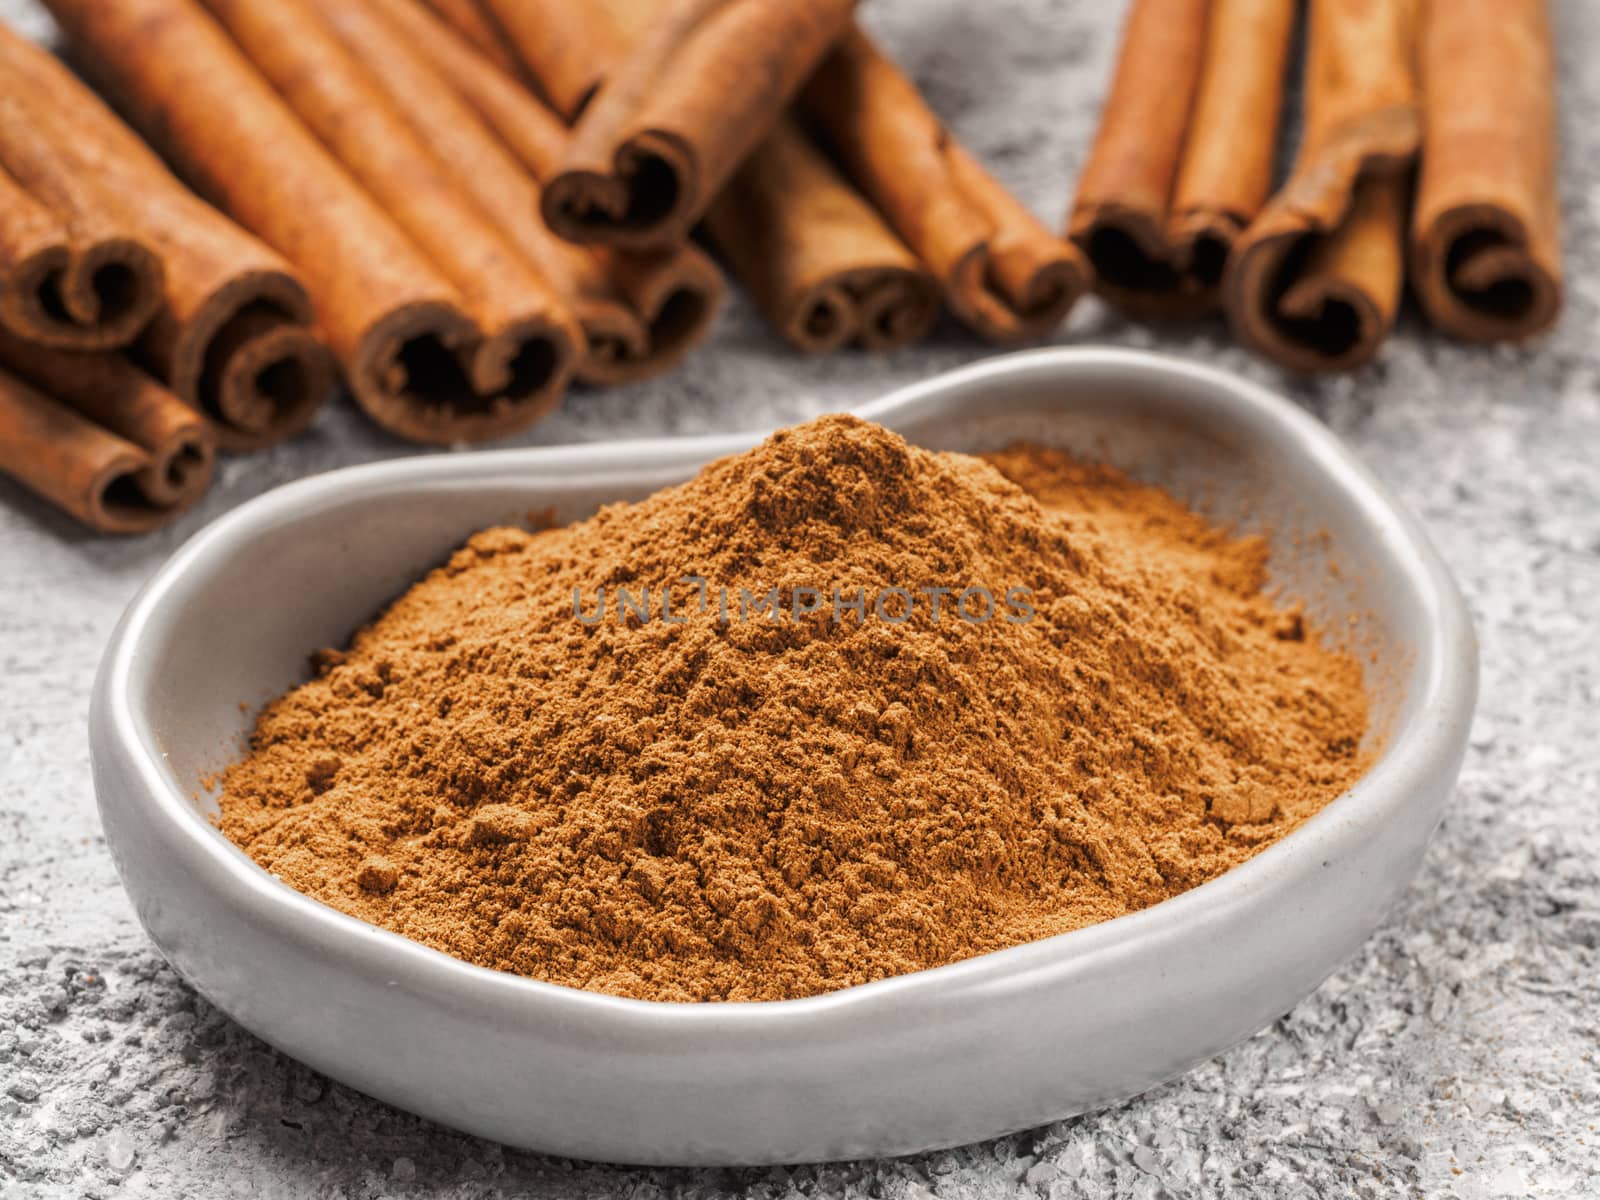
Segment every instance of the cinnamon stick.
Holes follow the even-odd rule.
[[[0,330],[0,470],[102,533],[141,533],[162,525],[189,507],[208,487],[213,469],[213,445],[205,418],[123,357],[107,352],[70,353],[20,341],[10,332]]]
[[[1546,0],[1428,0],[1422,25],[1420,54],[1424,123],[1421,175],[1410,237],[1414,287],[1430,321],[1451,335],[1475,341],[1525,339],[1548,329],[1559,316],[1563,298],[1554,88],[1557,74]]]
[[[630,43],[628,55],[603,80],[579,113],[561,170],[546,181],[542,209],[551,230],[572,241],[655,250],[680,244],[738,165],[765,135],[851,17],[856,0],[665,0],[649,6],[650,19]],[[535,50],[531,68],[542,81],[561,41],[546,30]],[[503,20],[513,7],[504,2],[493,9]],[[566,84],[572,71],[563,65],[554,74]]]
[[[78,143],[55,110],[62,98],[11,84],[0,98],[0,323],[35,344],[80,349],[120,347],[130,343],[150,321],[161,302],[164,274],[161,260],[142,238],[128,211],[139,199],[121,194],[96,168],[106,151],[102,145]],[[11,63],[21,55],[45,53],[0,23],[0,74],[12,81]]]
[[[342,0],[329,6],[336,31],[371,68],[388,95],[482,207],[557,288],[583,327],[589,349],[577,373],[586,382],[611,386],[652,376],[673,366],[707,335],[725,292],[720,273],[705,255],[690,245],[659,255],[632,255],[605,248],[580,247],[551,235],[540,214],[540,174],[551,172],[564,151],[567,134],[560,121],[518,83],[413,0]]]
[[[792,118],[785,116],[738,171],[706,214],[706,229],[771,323],[794,347],[809,353],[827,353],[853,342],[871,350],[887,352],[925,336],[937,316],[940,299],[937,284],[864,199],[850,187]]]
[[[59,162],[80,158],[98,187],[116,195],[126,223],[159,259],[164,280],[154,315],[135,347],[139,359],[180,398],[212,419],[217,442],[225,449],[255,449],[291,435],[307,425],[334,385],[334,363],[313,330],[311,302],[287,262],[185,188],[137,136],[54,57],[32,43],[0,30],[0,64],[19,90],[45,104]]]
[[[46,0],[59,23],[137,122],[205,193],[299,267],[358,402],[382,427],[410,439],[444,444],[500,436],[531,423],[557,403],[577,359],[582,330],[509,244],[482,216],[305,3],[217,4],[230,21],[237,44],[195,0]],[[325,148],[240,49],[248,44],[327,139]],[[355,174],[397,212],[393,220],[351,175]]]
[[[1392,327],[1403,283],[1403,238],[1409,174],[1421,137],[1414,68],[1415,7],[1411,0],[1312,0],[1310,16],[1303,141],[1289,181],[1270,202],[1237,245],[1224,280],[1224,304],[1237,337],[1266,356],[1294,369],[1314,371],[1350,368],[1373,358]]]
[[[1048,231],[952,138],[909,80],[856,25],[850,28],[802,91],[801,105],[816,122],[850,178],[940,282],[954,313],[985,338],[1006,342],[1043,336],[1059,324],[1088,284],[1087,271],[1078,250]]]
[[[1179,315],[1202,311],[1204,304],[1194,280],[1186,278],[1167,239],[1172,194],[1182,163],[1183,151],[1203,65],[1211,0],[1134,0],[1127,19],[1116,74],[1103,107],[1099,128],[1080,180],[1068,226],[1069,237],[1084,251],[1094,269],[1096,291],[1118,306],[1152,315]]]
[[[1295,23],[1296,0],[1213,0],[1204,64],[1171,209],[1168,234],[1178,268],[1204,292],[1208,309],[1217,306],[1224,267],[1236,241],[1263,207],[1272,190],[1274,161],[1284,103],[1284,87]]]

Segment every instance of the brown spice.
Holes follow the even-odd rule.
[[[857,418],[830,417],[775,435],[756,450],[712,464],[691,482],[561,529],[482,531],[354,638],[349,650],[318,655],[319,676],[264,711],[248,758],[225,773],[221,828],[263,866],[316,899],[475,963],[591,990],[661,1000],[758,1000],[806,996],[1045,937],[1146,907],[1215,877],[1305,821],[1362,772],[1366,706],[1358,663],[1319,644],[1309,620],[1264,596],[1266,544],[1220,532],[1162,492],[1056,451],[1025,445],[986,458],[930,453]],[[786,608],[808,588],[867,594],[866,619],[831,605],[798,620],[740,615],[741,587],[758,596],[775,586]],[[952,587],[935,622],[925,593],[905,624],[879,618],[871,601],[885,588]],[[997,608],[988,622],[963,620],[955,606],[965,587],[990,588]],[[651,620],[617,619],[617,588],[651,593]],[[708,580],[704,612],[689,583],[672,588],[673,624],[659,614],[659,588],[689,575]]]

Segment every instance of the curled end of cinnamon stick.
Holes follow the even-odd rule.
[[[222,449],[238,452],[263,448],[293,436],[307,427],[337,382],[337,368],[331,352],[309,328],[283,323],[276,312],[242,314],[214,343],[200,391],[223,417],[218,421],[217,438]]]
[[[296,279],[279,271],[255,271],[236,277],[211,297],[176,336],[170,372],[174,392],[212,419],[219,447],[230,452],[260,449],[297,434],[309,424],[335,384],[338,373],[332,354],[310,328],[311,304]]]
[[[1280,210],[1272,212],[1241,241],[1224,280],[1225,309],[1238,338],[1262,355],[1293,370],[1311,373],[1349,370],[1373,360],[1392,328],[1401,288],[1400,220],[1404,179],[1378,178],[1363,181],[1356,187],[1350,207],[1333,227],[1311,223]]]
[[[837,279],[829,279],[797,296],[793,311],[781,322],[780,332],[791,345],[805,353],[821,355],[835,352],[850,342],[857,328],[856,302],[843,282]]]
[[[150,532],[176,518],[205,490],[206,482],[193,483],[203,477],[208,481],[212,470],[209,450],[202,449],[202,440],[183,446],[160,464],[130,445],[125,451],[105,461],[91,483],[86,499],[87,512],[75,514],[96,530],[111,534],[132,535]],[[178,491],[185,497],[181,503],[164,501],[160,496]]]
[[[508,323],[487,337],[461,311],[443,302],[422,302],[395,310],[371,329],[357,352],[349,378],[358,402],[378,424],[398,436],[417,442],[443,445],[499,438],[531,425],[556,407],[575,370],[578,344],[565,325],[534,316]]]
[[[643,130],[619,144],[609,165],[586,161],[588,156],[579,157],[545,183],[540,210],[551,231],[570,242],[639,251],[659,250],[679,244],[687,237],[695,216],[694,207],[698,190],[694,152],[678,138],[664,131]]]
[[[642,256],[601,252],[611,285],[630,307],[629,329],[584,326],[590,348],[576,374],[585,383],[605,386],[618,385],[653,377],[673,368],[706,337],[724,298],[725,286],[720,270],[703,254],[691,246],[666,256]]]
[[[615,386],[650,376],[654,372],[645,366],[650,357],[650,339],[643,321],[618,301],[587,301],[574,309],[584,332],[587,351],[575,374],[581,382],[598,386]]]
[[[191,505],[208,487],[214,472],[215,457],[214,443],[202,426],[181,433],[152,456],[149,464],[134,480],[138,490],[148,504],[163,510],[169,517]]]
[[[882,265],[851,269],[838,272],[793,295],[790,310],[777,316],[781,334],[796,348],[810,354],[830,353],[852,343],[875,352],[889,352],[924,337],[936,319],[940,299],[937,286],[929,274],[912,268]]]
[[[1331,278],[1313,278],[1291,285],[1279,295],[1267,336],[1276,347],[1267,352],[1288,366],[1307,371],[1333,371],[1350,369],[1372,360],[1388,331],[1388,322],[1366,291],[1345,281]]]
[[[1089,286],[1089,276],[1075,248],[1064,242],[1048,237],[1048,250],[1038,243],[1008,245],[997,239],[994,243],[979,243],[956,263],[946,284],[948,301],[958,317],[987,340],[1006,343],[1045,337],[1059,325]]]
[[[1557,270],[1532,248],[1528,230],[1512,215],[1496,205],[1468,203],[1438,213],[1416,239],[1413,257],[1414,283],[1423,306],[1434,324],[1453,336],[1475,341],[1524,340],[1546,331],[1557,321],[1563,304],[1563,286]]]
[[[856,300],[855,336],[858,343],[865,349],[876,352],[887,352],[901,348],[919,340],[928,334],[937,318],[940,305],[940,296],[935,282],[925,271],[889,268],[879,270],[854,289]]]
[[[105,532],[124,534],[143,533],[167,523],[192,506],[209,487],[215,468],[215,443],[205,420],[162,389],[159,405],[145,405],[143,445],[109,437],[108,441],[126,447],[106,458],[88,493],[91,525]]]
[[[78,514],[87,524],[104,533],[131,535],[147,533],[168,523],[190,508],[208,488],[215,469],[214,445],[198,416],[190,428],[176,432],[165,444],[150,452],[128,443],[101,463],[86,493],[87,512]]]
[[[121,357],[107,354],[74,354],[35,348],[27,351],[6,339],[0,346],[6,365],[0,372],[0,469],[101,533],[139,534],[164,525],[192,505],[208,488],[214,469],[214,446],[206,419]],[[28,381],[11,370],[25,358],[35,375]]]
[[[1244,223],[1233,214],[1219,209],[1197,209],[1175,214],[1167,234],[1178,266],[1197,297],[1202,298],[1207,309],[1214,309],[1220,301],[1221,288],[1227,264],[1234,246],[1244,231]]]
[[[1330,277],[1305,278],[1302,270],[1320,235],[1303,232],[1254,243],[1244,250],[1229,278],[1229,313],[1238,337],[1260,354],[1290,369],[1313,373],[1349,369],[1373,358],[1387,333],[1388,323],[1368,295],[1355,285]]]
[[[1106,202],[1081,210],[1074,216],[1070,236],[1092,266],[1095,291],[1117,308],[1142,318],[1159,320],[1189,318],[1214,309],[1230,243],[1219,238],[1217,229],[1200,225],[1182,227],[1182,240],[1168,238],[1168,231],[1151,213]]]
[[[12,286],[0,293],[0,318],[19,336],[51,348],[82,350],[115,349],[129,344],[151,320],[163,301],[165,274],[160,258],[146,246],[129,238],[106,238],[77,251],[57,243],[25,259],[14,271]]]

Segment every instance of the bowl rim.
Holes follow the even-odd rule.
[[[282,883],[218,833],[167,773],[137,702],[136,677],[149,666],[139,649],[168,594],[180,582],[231,557],[230,547],[278,525],[312,515],[342,495],[377,485],[387,490],[472,475],[483,480],[497,468],[539,468],[547,479],[606,471],[633,476],[646,469],[702,463],[753,446],[772,429],[477,451],[470,455],[424,455],[344,467],[288,483],[248,500],[198,531],[165,562],[129,603],[105,652],[92,699],[93,744],[105,730],[136,777],[117,791],[144,793],[143,814],[164,821],[163,837],[232,885],[264,931],[311,945],[335,945],[349,969],[368,969],[424,994],[448,993],[494,1011],[607,1022],[612,1030],[758,1035],[773,1025],[924,1001],[946,991],[1007,987],[1053,969],[1084,970],[1094,958],[1131,954],[1174,933],[1208,909],[1233,907],[1298,861],[1326,857],[1370,830],[1449,761],[1454,734],[1470,721],[1476,698],[1477,652],[1471,620],[1458,587],[1420,525],[1327,427],[1272,390],[1226,371],[1170,355],[1113,347],[1052,347],[995,356],[910,384],[848,412],[886,425],[949,392],[1033,376],[1065,380],[1086,370],[1126,370],[1154,387],[1184,385],[1206,389],[1210,402],[1265,423],[1298,442],[1398,555],[1409,591],[1435,617],[1427,641],[1412,648],[1425,672],[1413,717],[1392,733],[1373,768],[1306,822],[1239,866],[1156,905],[1097,924],[938,966],[802,998],[764,1001],[659,1001],[593,992],[481,967],[341,912]]]

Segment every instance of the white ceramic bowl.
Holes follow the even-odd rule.
[[[1357,646],[1368,652],[1383,753],[1367,776],[1298,831],[1225,876],[1143,912],[1031,944],[815,998],[771,1003],[665,1004],[586,993],[475,967],[322,906],[269,876],[211,827],[200,777],[238,754],[256,706],[300,680],[308,652],[347,636],[473,530],[552,506],[564,520],[689,477],[706,461],[753,445],[760,433],[406,459],[305,479],[246,504],[193,537],[142,590],[116,629],[95,688],[90,722],[94,777],[108,841],[141,920],[170,962],[211,1001],[281,1050],[362,1091],[466,1131],[535,1150],[630,1163],[742,1164],[901,1154],[1001,1135],[1131,1096],[1248,1036],[1302,999],[1368,936],[1413,875],[1458,772],[1476,691],[1475,639],[1458,591],[1419,527],[1324,428],[1281,398],[1220,372],[1134,351],[1061,348],[997,358],[906,389],[861,412],[931,448],[984,449],[1027,437],[1100,456],[1170,488],[1218,519],[1267,526],[1276,580],[1335,628],[1351,617]]]

